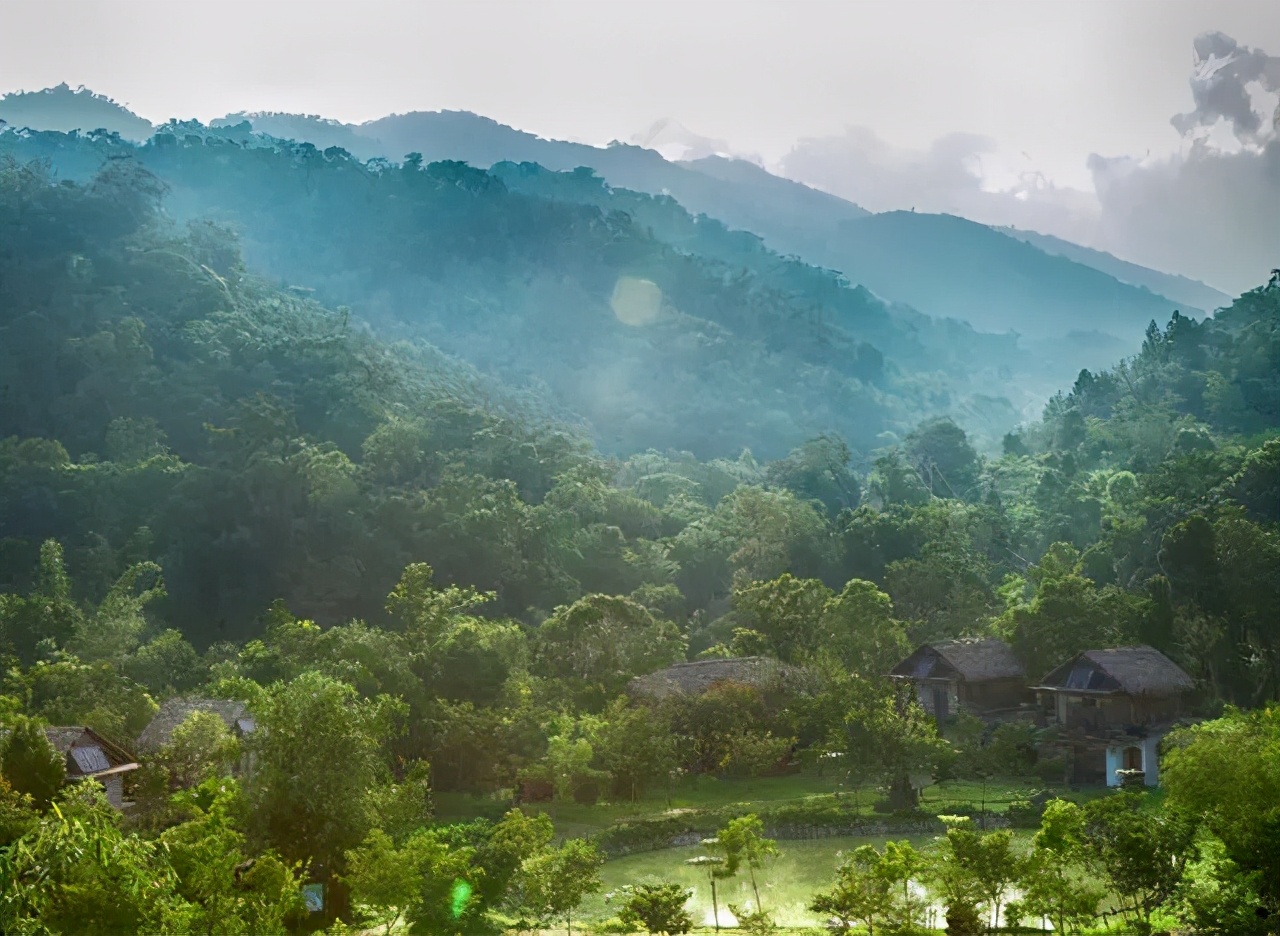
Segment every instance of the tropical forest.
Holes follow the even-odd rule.
[[[677,160],[637,143],[597,147],[536,137],[469,113],[418,113],[358,125],[277,111],[152,123],[107,96],[65,86],[0,96],[0,933],[7,934],[897,934],[1067,933],[1280,934],[1280,271],[1265,265],[1231,293],[1069,244],[937,211],[876,211],[730,155]],[[1273,218],[1268,255],[1280,266],[1280,195]],[[1274,170],[1280,138],[1258,144]]]

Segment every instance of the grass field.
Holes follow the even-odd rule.
[[[672,809],[709,810],[732,805],[752,806],[800,801],[815,797],[840,796],[846,805],[856,803],[858,812],[874,817],[873,803],[879,795],[871,789],[853,790],[842,785],[838,776],[807,773],[751,780],[720,779],[705,777],[687,779],[670,791],[655,790],[635,802],[623,801],[586,806],[570,801],[527,805],[526,810],[545,812],[552,818],[559,836],[569,837],[589,835],[622,820],[656,816]],[[982,809],[1002,814],[1012,800],[1027,799],[1044,786],[1039,781],[1020,779],[994,779],[984,784],[976,781],[949,781],[923,789],[920,807],[933,813]],[[466,821],[481,816],[497,819],[507,807],[492,797],[476,797],[458,794],[439,794],[436,798],[437,821]],[[1085,799],[1093,793],[1072,793],[1074,799]]]

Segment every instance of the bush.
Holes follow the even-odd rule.
[[[625,896],[620,915],[620,921],[634,929],[642,925],[649,934],[687,934],[693,925],[693,919],[685,909],[685,904],[692,896],[693,892],[673,883],[631,886],[623,889]]]
[[[1067,767],[1066,757],[1050,757],[1048,758],[1040,758],[1035,765],[1035,775],[1044,782],[1051,783],[1062,783]]]
[[[1007,815],[1011,825],[1016,828],[1027,829],[1035,829],[1039,828],[1044,810],[1044,801],[1034,802],[1030,800],[1013,800],[1008,806]]]

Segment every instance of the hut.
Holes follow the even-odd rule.
[[[1141,771],[1146,784],[1153,787],[1159,781],[1158,758],[1159,742],[1184,715],[1184,696],[1194,688],[1194,681],[1179,666],[1155,648],[1143,645],[1082,652],[1054,669],[1034,688],[1068,756],[1069,779],[1074,783],[1120,785],[1119,771]]]
[[[1015,711],[1035,698],[1026,686],[1025,670],[1006,643],[996,638],[965,638],[922,645],[893,668],[888,675],[898,683],[913,689],[922,707],[940,721],[961,711],[990,719]]]
[[[207,712],[217,715],[234,735],[242,738],[257,729],[255,721],[243,702],[204,698],[174,699],[166,701],[137,738],[136,746],[138,751],[144,753],[153,753],[169,743],[176,728],[195,712]]]
[[[803,670],[768,657],[754,656],[748,657],[709,659],[675,664],[650,674],[633,678],[627,687],[632,696],[660,701],[674,695],[702,695],[717,684],[743,684],[759,689],[778,688],[797,689],[803,681]]]
[[[123,780],[125,774],[137,769],[138,765],[130,754],[86,726],[51,726],[44,729],[46,737],[54,749],[65,757],[66,780],[73,783],[92,779],[104,787],[109,802],[117,809],[125,808]]]

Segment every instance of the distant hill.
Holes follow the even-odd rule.
[[[751,161],[715,156],[673,164],[653,150],[615,143],[606,148],[544,139],[468,112],[446,111],[395,115],[351,127],[353,154],[398,159],[409,152],[420,152],[425,160],[459,159],[484,168],[503,161],[536,163],[557,171],[589,166],[613,186],[655,194],[669,194],[693,214],[704,214],[762,237],[771,248],[841,272],[887,299],[905,302],[931,315],[960,318],[984,329],[1051,338],[1101,329],[1127,351],[1136,350],[1149,321],[1166,319],[1174,308],[1200,315],[1205,307],[1152,295],[1152,283],[1165,282],[1155,270],[1139,283],[1141,268],[1134,270],[1109,255],[1084,249],[1069,258],[1061,249],[1021,248],[990,227],[956,218],[953,225],[934,216],[892,211],[880,222],[859,206],[796,182],[773,175]],[[325,142],[335,138],[332,124],[316,119],[282,124],[278,116],[238,115],[263,132]],[[944,289],[934,271],[951,270]],[[1101,358],[1087,363],[1095,367],[1111,359]]]
[[[1165,321],[1177,306],[1170,300],[1122,282],[1096,269],[1044,251],[981,224],[953,216],[890,211],[846,223],[830,243],[825,261],[880,295],[892,297],[932,313],[959,318],[982,330],[1001,332],[1012,330],[1036,339],[1061,336],[1074,332],[1100,331],[1136,345],[1149,321]]]
[[[1013,228],[998,228],[1002,233],[1031,244],[1048,253],[1061,256],[1109,274],[1121,282],[1140,287],[1183,304],[1185,308],[1204,310],[1209,312],[1228,306],[1234,301],[1232,297],[1201,282],[1183,276],[1159,272],[1115,257],[1110,254],[1066,241],[1054,236]]]
[[[602,448],[619,454],[652,448],[686,450],[703,457],[736,455],[748,447],[759,456],[776,457],[821,432],[837,432],[864,453],[902,436],[926,417],[951,415],[990,447],[1051,392],[1044,368],[1009,336],[986,335],[959,321],[936,319],[879,298],[832,273],[774,253],[758,237],[689,213],[672,198],[610,188],[589,169],[556,174],[533,164],[502,164],[492,173],[457,162],[362,162],[346,152],[248,134],[243,123],[217,129],[177,122],[165,125],[142,147],[108,134],[0,133],[0,153],[22,161],[49,159],[64,177],[72,166],[107,165],[114,174],[140,163],[167,187],[166,211],[173,219],[211,220],[239,231],[250,264],[288,286],[349,309],[354,318],[384,337],[424,339],[489,374],[585,419]]]
[[[215,127],[244,123],[273,137],[309,142],[323,150],[336,146],[363,160],[379,157],[396,161],[419,152],[425,161],[460,160],[482,169],[500,162],[531,162],[557,171],[589,166],[614,187],[672,197],[694,215],[705,214],[735,228],[758,234],[770,248],[840,272],[889,300],[905,302],[932,316],[961,318],[985,330],[1018,332],[1044,341],[1078,332],[1096,332],[1108,347],[1136,351],[1149,320],[1164,320],[1175,307],[1195,316],[1219,306],[1228,298],[1200,284],[1124,262],[1107,254],[1025,231],[1013,235],[964,220],[893,211],[877,221],[856,204],[771,174],[751,161],[714,156],[673,163],[652,149],[617,143],[604,147],[544,139],[469,112],[441,111],[392,115],[362,124],[344,124],[317,116],[274,113],[238,113],[214,122]],[[40,95],[27,95],[23,107],[28,125],[72,130],[66,97],[91,99],[103,119],[83,119],[81,129],[94,122],[136,140],[145,121],[124,127],[129,112],[106,99],[61,88],[49,93],[50,119],[40,123]],[[669,138],[699,143],[687,152],[702,153],[717,144],[661,122],[648,134],[658,147]],[[105,119],[108,107],[115,109],[115,122]],[[1081,362],[1095,367],[1108,359]]]
[[[0,96],[0,119],[15,128],[27,128],[68,132],[77,130],[88,131],[103,129],[134,141],[146,140],[154,130],[152,124],[111,99],[81,87],[73,91],[66,83],[37,92],[17,92]]]

